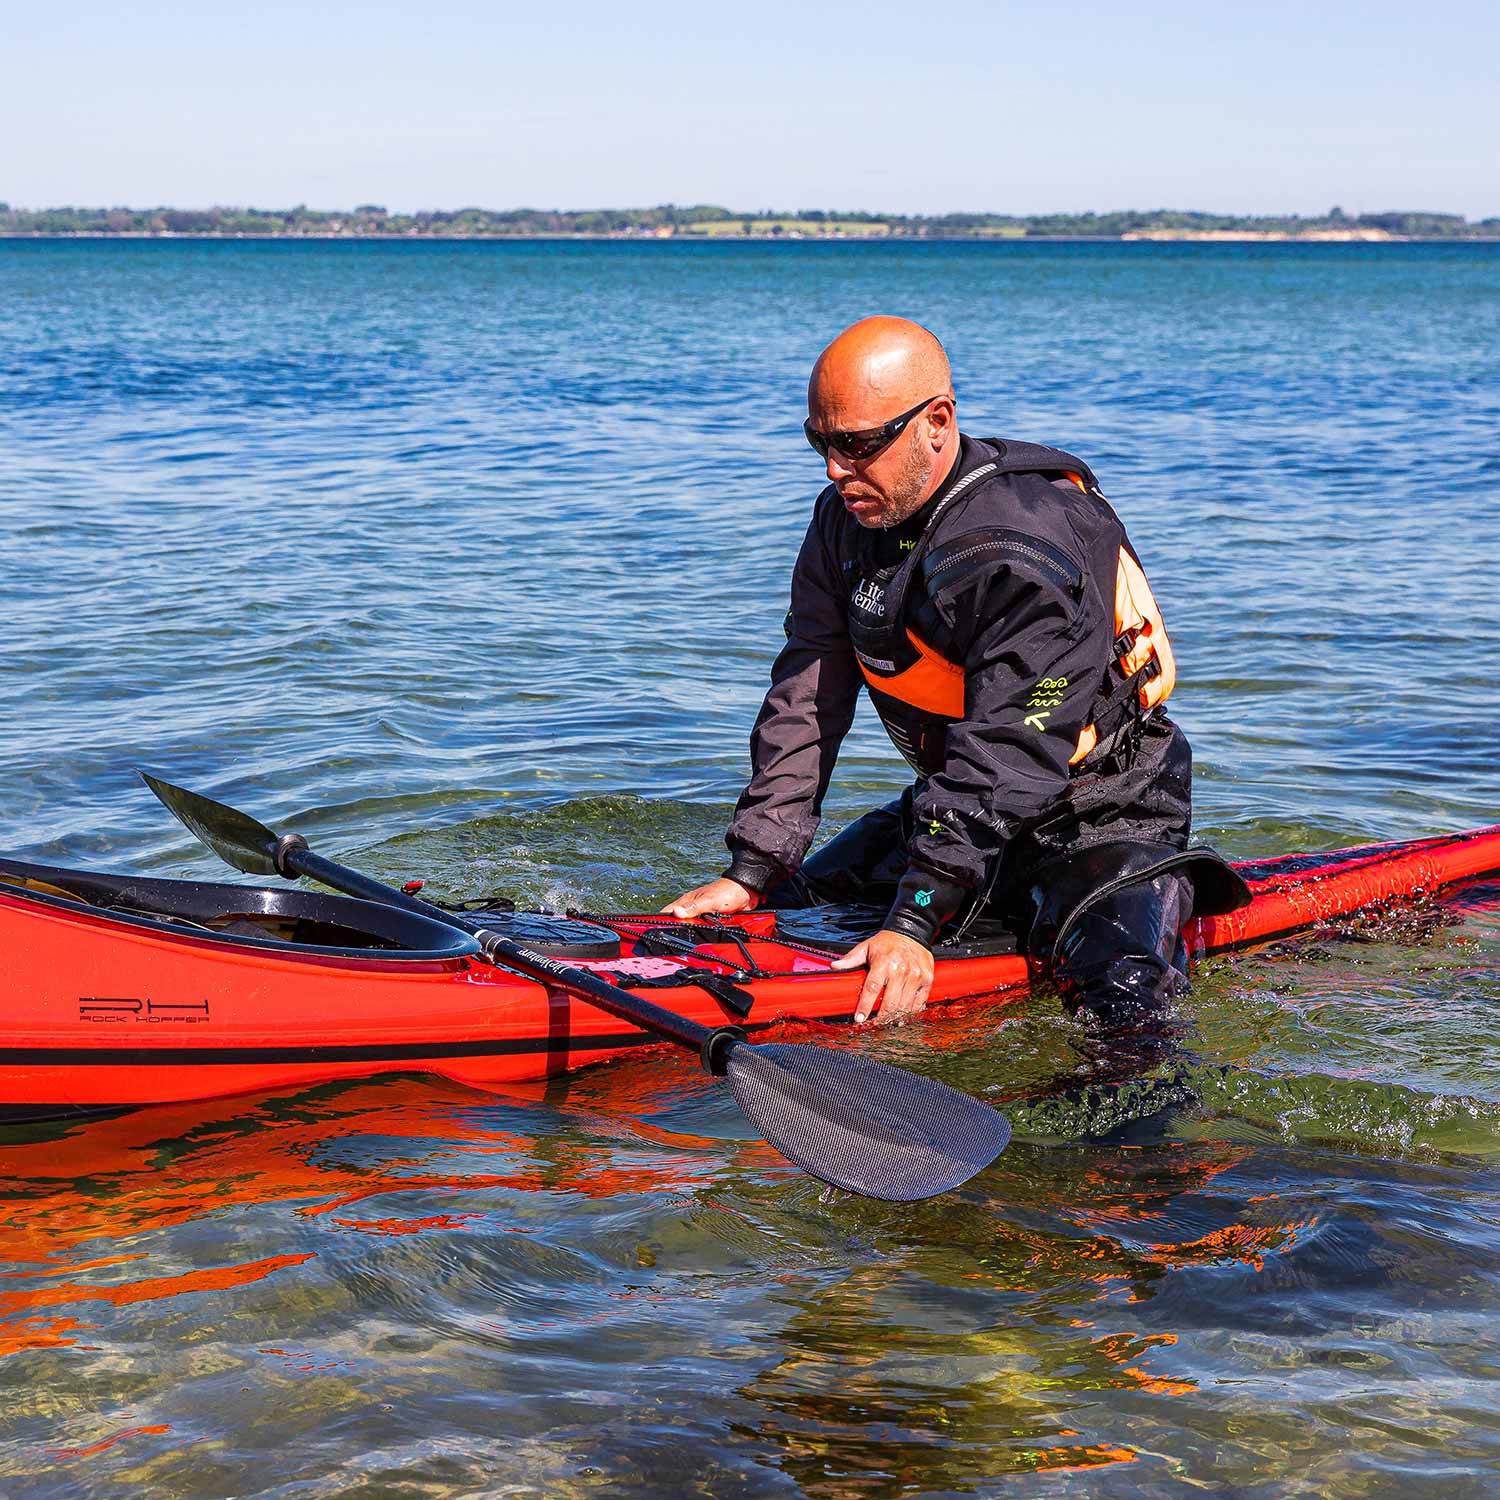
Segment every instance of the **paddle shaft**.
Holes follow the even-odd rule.
[[[146,774],[147,785],[179,819],[229,864],[245,873],[308,877],[357,897],[408,910],[475,937],[486,959],[564,991],[636,1027],[697,1051],[706,1072],[726,1077],[738,1105],[763,1136],[797,1166],[831,1185],[891,1201],[915,1201],[955,1187],[997,1156],[1009,1139],[1009,1125],[990,1107],[934,1081],[854,1055],[794,1044],[750,1045],[738,1025],[705,1026],[648,1002],[594,974],[535,952],[483,926],[481,920],[460,917],[313,853],[299,834],[279,836],[247,814]],[[577,1048],[588,1052],[590,1038],[581,1036]]]
[[[480,944],[486,956],[541,981],[576,994],[618,1018],[652,1031],[696,1052],[713,1071],[720,1070],[730,1042],[743,1034],[731,1027],[710,1028],[623,990],[590,972],[567,965],[526,948],[496,932],[314,853],[297,839],[289,837],[279,842],[275,861],[283,873],[306,876],[344,893],[378,903],[400,907],[470,933]]]

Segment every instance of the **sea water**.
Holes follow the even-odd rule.
[[[1500,246],[1352,245],[0,242],[0,780],[9,853],[163,874],[220,874],[136,781],[137,765],[229,800],[380,876],[553,907],[644,908],[715,872],[820,467],[799,434],[808,365],[839,327],[871,311],[919,318],[949,346],[965,430],[1063,445],[1095,468],[1148,567],[1181,662],[1173,710],[1196,748],[1196,833],[1236,857],[1416,835],[1500,820],[1494,697],[1500,659]],[[1199,1104],[1141,1134],[1102,1138],[1097,1099],[1075,1089],[1081,1035],[1049,994],[861,1036],[860,1048],[1005,1103],[1016,1144],[961,1192],[915,1207],[829,1196],[753,1138],[728,1095],[682,1055],[657,1052],[496,1099],[414,1076],[161,1110],[60,1129],[0,1130],[0,1489],[10,1495],[808,1495],[836,1500],[955,1494],[1483,1495],[1500,1464],[1500,890],[1401,915],[1204,967],[1189,1003]],[[840,758],[829,827],[900,790],[903,768],[865,712]]]

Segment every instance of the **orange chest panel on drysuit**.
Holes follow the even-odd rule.
[[[897,568],[860,576],[850,596],[850,626],[859,664],[891,740],[922,775],[936,770],[920,722],[926,716],[949,724],[966,717],[966,676],[963,664],[946,658],[905,622],[912,611],[904,590],[891,590]],[[1166,701],[1176,683],[1175,661],[1161,613],[1140,563],[1123,541],[1114,560],[1114,661],[1099,689],[1090,723],[1082,731],[1068,763],[1081,770],[1114,752],[1142,717]],[[1049,708],[1062,701],[1030,695],[1028,709]],[[1080,474],[1066,475],[1083,493],[1088,489]]]

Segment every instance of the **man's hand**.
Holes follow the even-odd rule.
[[[855,1013],[855,1023],[863,1023],[878,1009],[881,1024],[904,1021],[924,1010],[934,977],[934,960],[931,952],[916,940],[898,932],[882,930],[831,964],[833,969],[847,969],[866,965],[869,971],[860,994]]]
[[[761,897],[758,893],[736,881],[721,877],[684,894],[661,909],[661,913],[680,918],[691,918],[707,912],[726,915],[753,910],[760,904]]]

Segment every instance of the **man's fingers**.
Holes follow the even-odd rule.
[[[682,919],[695,917],[705,912],[731,914],[757,909],[761,900],[760,894],[732,880],[720,878],[685,893],[672,902],[660,909],[660,913]]]
[[[911,976],[892,964],[893,971],[886,979],[884,996],[877,1020],[883,1024],[890,1024],[905,1019],[911,1008]]]
[[[871,970],[862,987],[854,1017],[856,1024],[863,1024],[879,1007],[882,993],[886,988],[885,969],[881,966]]]
[[[714,908],[717,904],[707,888],[699,888],[680,897],[661,910],[661,914],[667,914],[680,919],[696,917],[704,911]]]
[[[883,1024],[902,1022],[918,1014],[925,1008],[931,989],[931,983],[918,972],[908,970],[905,966],[895,962],[888,962],[872,970],[872,978],[879,977],[884,987],[884,997],[879,1006],[878,1021]]]
[[[864,1023],[878,1003],[884,980],[881,976],[885,965],[877,964],[866,977],[857,1002],[854,1019],[857,1024]],[[868,964],[871,944],[867,939],[842,956],[832,960],[831,969],[846,970]]]
[[[691,918],[715,906],[715,885],[711,884],[689,891],[661,909],[661,914],[671,915],[678,918]]]
[[[921,1012],[925,1007],[930,991],[930,984],[909,976],[901,982],[898,994],[896,985],[888,989],[886,1002],[881,1013],[884,1021],[905,1020]]]
[[[847,969],[863,966],[868,960],[869,941],[865,940],[844,955],[831,961],[830,967],[834,969]]]
[[[861,990],[854,1017],[856,1023],[862,1023],[878,1010],[881,1022],[902,1021],[924,1009],[931,990],[933,967],[930,953],[910,938],[893,932],[882,931],[831,963],[833,969],[851,969],[865,963],[869,970]]]

